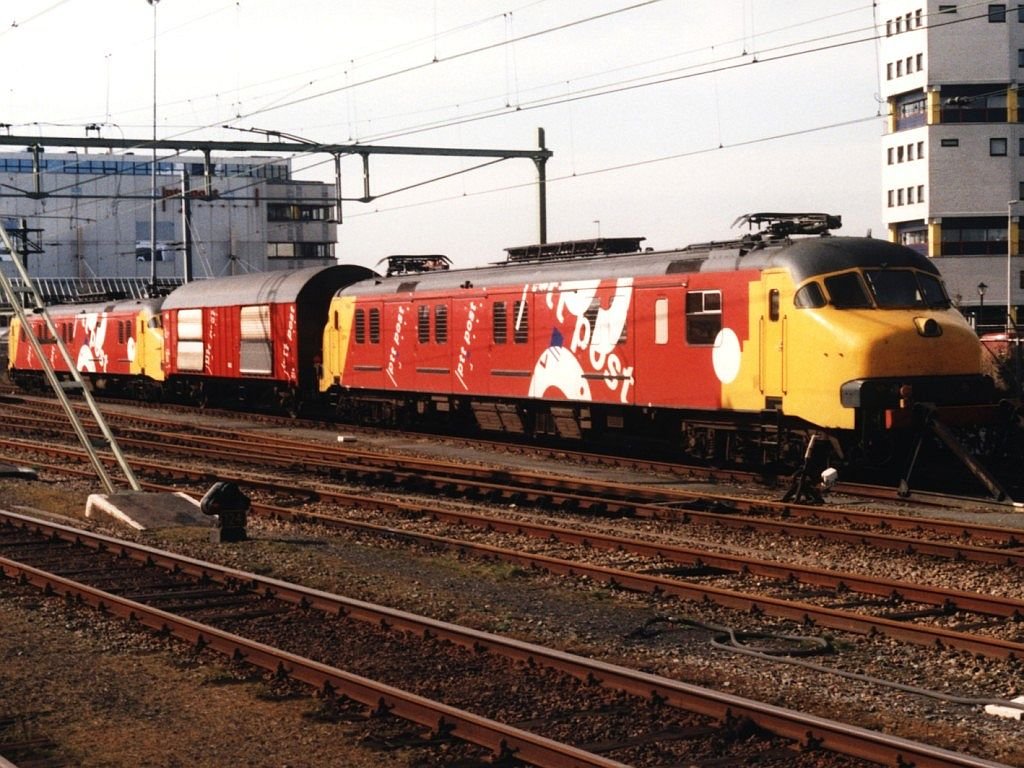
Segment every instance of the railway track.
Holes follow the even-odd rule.
[[[616,753],[630,758],[629,764],[661,765],[703,753],[709,742],[719,759],[742,761],[775,753],[790,765],[822,765],[818,749],[890,765],[941,766],[990,766],[994,763],[707,690],[663,678],[305,588],[92,533],[19,515],[3,514],[0,529],[0,568],[10,578],[178,637],[198,648],[210,649],[311,686],[325,695],[357,701],[368,711],[397,716],[431,729],[433,737],[462,739],[502,756],[541,766],[620,766]],[[283,628],[298,625],[317,651],[336,644],[337,632],[323,626],[342,624],[348,645],[374,649],[377,668],[391,665],[407,671],[410,664],[397,661],[414,652],[418,668],[446,669],[458,664],[458,689],[464,693],[477,687],[467,683],[467,674],[480,674],[482,682],[498,683],[504,708],[516,711],[518,719],[585,742],[580,746],[569,745],[438,702],[342,671],[333,665],[266,643],[254,635],[295,638]],[[521,704],[521,690],[543,690],[540,706]],[[514,689],[506,687],[512,673],[522,676]],[[517,690],[515,706],[507,702],[509,690]],[[439,683],[431,678],[418,687],[436,687]],[[751,738],[762,730],[775,736]]]
[[[672,476],[688,482],[764,487],[765,495],[781,492],[785,479],[769,473],[751,471],[736,467],[722,467],[687,464],[643,456],[587,451],[506,440],[493,440],[459,437],[455,439],[430,433],[412,433],[433,440],[447,441],[455,445],[471,445],[483,452],[505,455],[545,456],[555,461],[593,468],[609,468]],[[845,495],[855,499],[885,501],[901,504],[911,501],[915,506],[956,509],[1000,506],[1019,510],[1023,505],[1010,500],[995,501],[990,498],[959,495],[916,488],[909,490],[860,482],[839,482],[831,489],[834,494]],[[295,419],[268,413],[241,413],[237,411],[205,408],[200,411],[205,417],[231,420],[283,428],[321,430],[334,427],[354,436],[405,438],[409,433],[345,424],[334,425],[320,420]],[[138,407],[130,400],[125,413],[110,412],[109,417],[171,430],[182,422],[171,417],[141,416],[134,410]],[[5,398],[8,402],[41,414],[44,422],[52,411],[52,401],[44,397],[26,395],[11,387]],[[182,413],[193,417],[197,411],[196,407],[161,404],[161,409],[171,414]],[[195,422],[190,427],[195,434],[230,434],[230,430],[213,428]],[[106,406],[116,408],[119,402],[107,400]]]
[[[561,476],[533,470],[468,465],[456,462],[383,453],[263,434],[256,445],[250,436],[239,436],[226,429],[203,428],[200,434],[180,431],[180,422],[142,417],[143,425],[121,427],[123,445],[141,451],[152,450],[158,440],[162,450],[215,461],[225,459],[329,478],[460,497],[468,496],[506,503],[543,505],[606,515],[625,515],[741,529],[755,529],[781,536],[840,541],[897,552],[912,552],[951,559],[1019,565],[1024,558],[1024,539],[1019,529],[907,514],[903,508],[890,512],[868,511],[849,505],[813,505],[789,503],[703,488],[696,490],[666,486],[658,480],[625,483],[598,479]],[[44,418],[10,416],[9,427],[34,435],[52,428]],[[132,415],[127,421],[137,423],[140,417]]]
[[[829,627],[868,638],[885,630],[892,638],[918,643],[932,647],[937,636],[946,648],[958,648],[999,659],[1020,659],[1020,649],[1012,643],[1001,647],[984,638],[985,648],[960,643],[973,641],[971,632],[919,634],[921,621],[948,632],[951,624],[988,624],[981,633],[1014,629],[1020,606],[1012,602],[967,604],[970,595],[915,591],[920,584],[873,583],[847,573],[852,590],[841,575],[779,568],[776,564],[628,536],[612,536],[605,524],[572,526],[501,517],[462,509],[450,502],[440,504],[408,498],[410,490],[434,497],[445,479],[442,467],[429,472],[426,464],[417,464],[417,472],[396,473],[393,466],[367,466],[350,476],[363,482],[394,482],[392,494],[331,490],[330,483],[349,478],[348,450],[317,445],[311,456],[296,455],[260,482],[252,473],[231,474],[227,459],[233,455],[256,465],[258,456],[242,452],[254,442],[252,438],[218,435],[207,461],[218,466],[218,472],[134,459],[154,488],[171,481],[204,484],[216,479],[236,479],[252,490],[257,498],[256,512],[284,519],[346,528],[363,536],[497,559],[528,568],[589,578],[593,583],[683,597],[689,606],[716,602],[738,615],[755,617],[752,623],[738,622],[740,632],[764,623],[764,618],[803,625],[810,615],[800,606],[782,609],[781,602],[809,604],[815,610],[813,632]],[[964,524],[936,520],[951,558],[959,558],[956,548],[990,550],[992,568],[1016,562],[1019,531],[1009,529],[971,530],[970,538],[1001,544],[990,548],[965,546]],[[498,500],[503,506],[543,499],[552,488],[509,496],[505,485],[492,483],[476,490],[468,478],[447,479],[453,494]],[[375,524],[311,511],[331,507],[351,509],[359,505],[368,510],[386,510],[395,522]],[[848,619],[828,612],[844,601],[851,612],[876,611],[892,624],[844,626]],[[708,514],[706,522],[746,529],[745,515],[732,511],[677,509],[673,512]],[[295,440],[277,440],[261,434],[260,441],[270,454],[290,453]],[[178,430],[172,438],[185,441],[175,449],[199,456],[202,450],[194,437]],[[737,572],[759,582],[755,591],[725,583]],[[568,490],[561,509],[590,510],[589,494],[574,502]],[[316,459],[316,452],[346,455],[343,468]],[[63,471],[75,460],[75,449],[50,447],[63,458]],[[287,477],[299,474],[321,479],[316,485],[297,484]],[[921,538],[908,537],[900,551],[919,550]],[[634,516],[639,520],[660,521],[659,526],[667,526],[666,515]],[[489,537],[514,536],[510,546],[497,546]],[[538,541],[537,552],[518,540],[528,536]],[[435,476],[439,484],[422,484],[413,477]],[[14,451],[29,450],[27,441],[14,441]],[[854,532],[847,541],[859,547],[858,533]],[[162,452],[164,447],[149,440],[149,448]],[[601,514],[623,516],[625,512],[603,510]],[[906,518],[910,526],[920,525],[920,519]],[[785,519],[773,521],[787,527],[795,525]],[[544,483],[553,484],[550,475],[544,475]],[[827,510],[841,516],[847,510]],[[804,589],[802,595],[784,594]]]
[[[833,602],[843,603],[841,592],[882,599],[886,612],[898,615],[912,611],[914,615],[961,616],[972,614],[1013,623],[1024,619],[1024,601],[884,579],[723,554],[712,551],[568,528],[466,513],[422,502],[386,501],[378,496],[286,485],[279,479],[255,482],[250,478],[221,473],[215,478],[311,499],[349,506],[384,507],[407,517],[424,517],[492,531],[502,531],[589,548],[628,552],[649,559],[648,569],[668,563],[697,572],[708,569],[824,588]],[[690,600],[708,600],[727,606],[857,633],[878,633],[925,645],[938,645],[1003,659],[1024,658],[1024,647],[1017,641],[951,632],[940,627],[919,627],[877,616],[869,616],[793,600],[753,595],[730,589],[680,583],[676,580],[513,550],[509,551],[423,534],[418,543],[466,551],[553,572],[587,576],[598,581],[647,592],[675,595]],[[996,548],[934,542],[877,534],[843,532],[813,526],[745,519],[737,521],[725,514],[688,511],[685,516],[719,524],[766,528],[787,535],[837,539],[849,543],[1012,566],[1019,565],[1024,558],[1015,530],[985,531],[1005,536],[1006,548]],[[451,494],[495,496],[496,483],[486,482],[473,487],[468,480],[450,480],[426,461],[413,461],[417,466],[383,479],[380,468],[371,467],[373,481],[422,488],[442,483]],[[265,440],[260,453],[244,451],[241,441],[215,437],[216,449],[199,449],[190,437],[187,451],[207,450],[207,459],[232,457],[249,462],[264,460],[294,441]],[[256,504],[256,512],[332,526],[398,535],[382,527],[268,504]],[[194,482],[209,475],[139,461],[140,470],[190,475]],[[301,469],[330,474],[340,471],[334,459],[310,467],[304,458]],[[567,488],[556,492],[574,500],[573,506],[586,507],[594,496],[573,497]],[[515,502],[538,501],[537,497],[524,500],[522,487],[516,487]],[[506,501],[511,490],[502,484],[500,498]],[[386,458],[387,473],[395,472],[392,458]],[[546,477],[545,482],[554,489],[559,479]],[[400,535],[410,540],[417,535],[407,530]],[[356,474],[365,481],[364,467],[360,465]],[[343,461],[342,469],[347,474],[352,465]],[[290,467],[298,457],[287,458]],[[317,447],[309,453],[323,455]],[[899,612],[899,605],[912,607]],[[589,492],[593,482],[584,483]]]

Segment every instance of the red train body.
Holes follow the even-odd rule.
[[[382,277],[362,267],[337,266],[195,281],[170,292],[160,307],[162,349],[157,365],[117,369],[126,353],[113,345],[109,329],[124,320],[108,312],[103,372],[161,381],[161,394],[197,402],[297,409],[305,401],[328,407],[353,420],[396,426],[436,422],[467,429],[612,442],[658,441],[695,457],[755,464],[799,461],[814,436],[826,438],[839,462],[886,464],[917,440],[927,419],[949,414],[948,423],[994,423],[1000,413],[975,334],[949,300],[934,263],[914,251],[883,241],[828,236],[839,220],[822,214],[754,214],[747,219],[768,229],[741,238],[666,251],[640,251],[638,237],[511,249],[508,263],[466,270],[413,271]],[[16,332],[11,341],[11,375],[19,379],[39,370]],[[55,317],[76,316],[83,308],[50,308]],[[74,331],[73,342],[80,351],[92,347]],[[417,268],[438,261],[438,257],[416,257]]]
[[[162,311],[164,334],[163,367],[168,389],[175,395],[205,403],[222,399],[248,402],[255,405],[296,407],[303,394],[309,397],[316,392],[321,339],[329,298],[340,286],[374,273],[359,267],[328,267],[244,275],[189,283],[173,291],[163,302]]]

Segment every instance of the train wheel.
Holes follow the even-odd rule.
[[[203,383],[199,383],[193,391],[193,398],[197,407],[201,409],[206,409],[209,404],[209,392]]]
[[[292,419],[298,418],[301,410],[301,403],[296,391],[292,389],[280,393],[280,408]]]

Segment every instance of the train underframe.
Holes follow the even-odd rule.
[[[354,423],[496,435],[561,444],[581,444],[610,450],[687,460],[712,466],[752,469],[779,478],[803,473],[815,481],[825,469],[838,468],[845,479],[891,483],[905,489],[935,485],[938,480],[960,472],[964,486],[979,486],[996,499],[1010,495],[989,468],[1019,462],[1024,449],[1024,412],[1008,403],[950,407],[907,403],[903,409],[863,408],[858,411],[855,430],[826,430],[773,409],[759,412],[718,412],[619,406],[594,403],[488,399],[412,393],[335,391],[329,394],[336,417]]]
[[[1021,491],[1008,491],[995,475],[1017,475],[1024,451],[1024,408],[1008,401],[960,406],[889,402],[857,408],[857,427],[852,430],[826,430],[773,409],[756,412],[699,411],[567,401],[477,398],[425,393],[331,389],[325,396],[303,392],[281,381],[212,379],[205,377],[176,376],[163,383],[136,377],[84,373],[93,391],[153,402],[167,400],[202,406],[210,405],[329,417],[357,424],[489,435],[566,445],[584,445],[598,449],[689,461],[713,466],[752,469],[777,478],[802,473],[813,481],[827,468],[838,468],[846,479],[869,479],[876,482],[924,486],[957,470],[999,499]],[[41,372],[9,371],[12,381],[26,390],[44,391],[49,387]]]
[[[391,392],[361,393],[333,391],[331,398],[336,415],[344,421],[398,428],[457,429],[465,433],[480,433],[551,442],[578,443],[624,451],[653,452],[678,458],[681,452],[692,461],[724,465],[790,468],[800,462],[811,434],[822,432],[812,425],[786,417],[781,412],[737,413],[675,410],[565,401],[487,399],[413,393],[398,394]],[[837,442],[834,447],[842,455],[842,448]]]

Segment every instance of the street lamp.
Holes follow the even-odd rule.
[[[988,287],[984,282],[980,282],[977,286],[977,290],[979,297],[980,304],[979,309],[977,327],[979,334],[983,320],[984,308],[984,299],[985,293]]]

